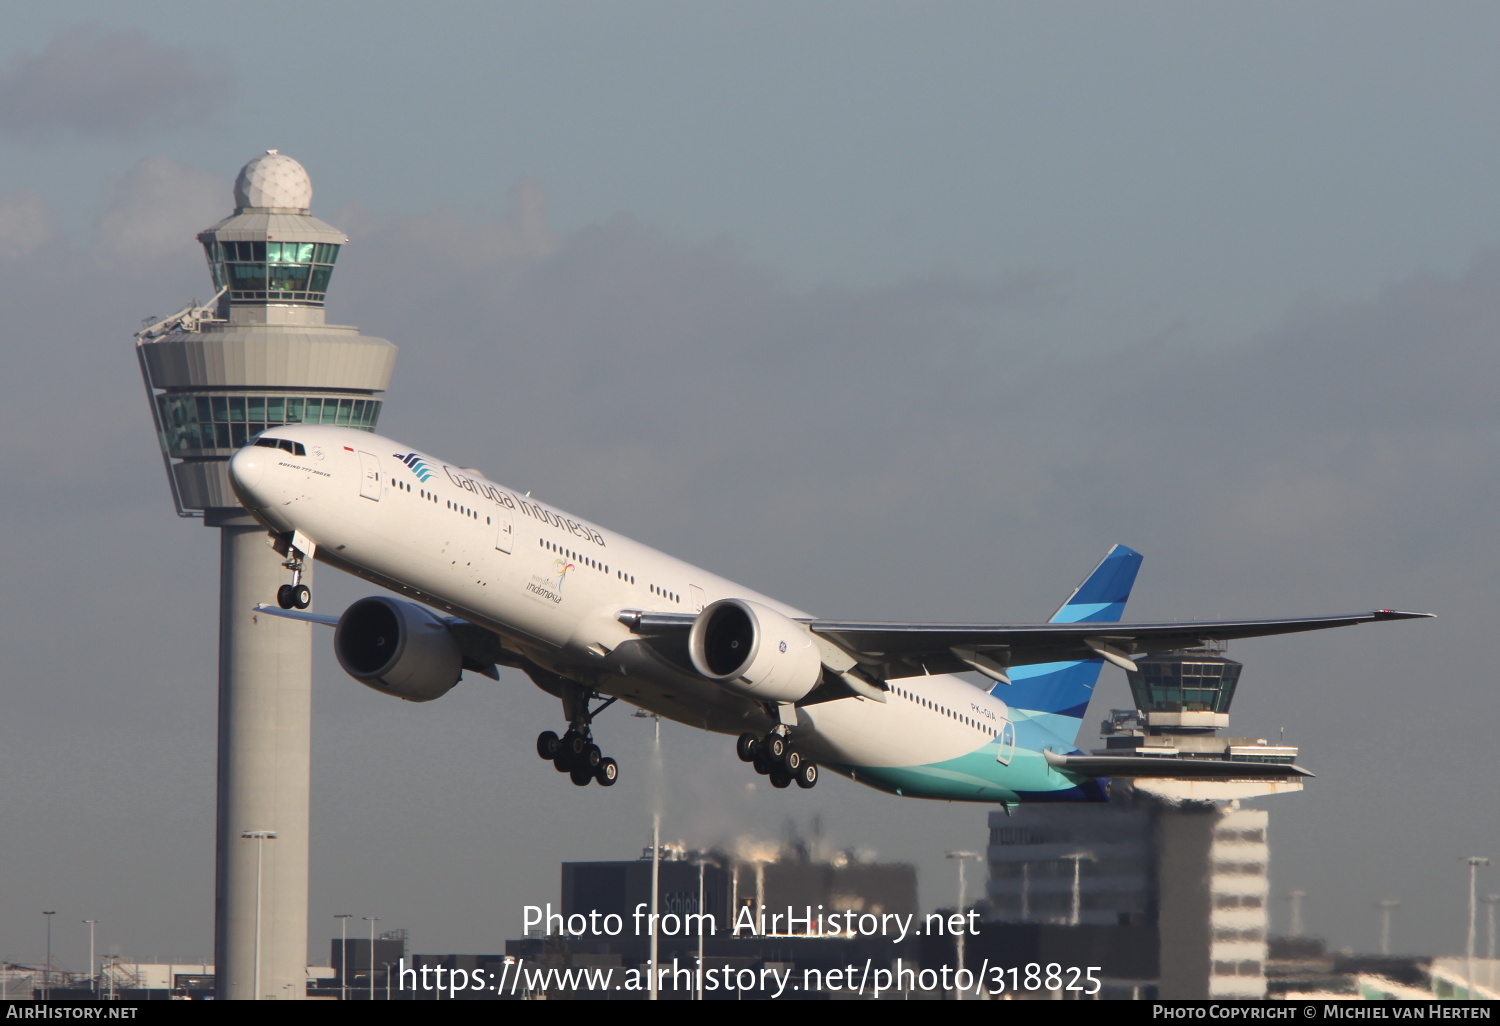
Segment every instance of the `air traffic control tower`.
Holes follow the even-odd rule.
[[[309,175],[297,161],[272,149],[246,163],[234,184],[235,213],[200,234],[217,295],[137,332],[137,351],[178,516],[199,518],[220,532],[219,671],[215,953],[219,999],[303,999],[306,984],[310,758],[310,624],[254,613],[258,603],[275,601],[278,587],[292,579],[264,530],[240,509],[230,489],[226,461],[259,432],[286,423],[328,423],[373,430],[397,351],[387,340],[362,336],[356,327],[325,324],[324,302],[345,234],[309,214],[312,191]]]

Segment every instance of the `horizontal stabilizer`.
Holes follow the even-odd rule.
[[[1174,757],[1106,756],[1062,755],[1049,751],[1044,753],[1049,766],[1092,777],[1195,779],[1202,780],[1277,780],[1310,777],[1315,775],[1295,764],[1243,762],[1220,759],[1187,759]]]

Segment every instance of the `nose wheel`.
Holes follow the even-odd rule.
[[[772,785],[778,788],[786,788],[794,782],[801,788],[809,789],[815,786],[819,776],[816,764],[804,756],[785,735],[773,730],[762,738],[752,733],[743,734],[737,739],[736,752],[741,761],[751,763],[757,772],[769,778]]]
[[[278,588],[277,597],[278,606],[283,609],[306,609],[310,605],[311,599],[310,589],[305,584],[284,584]]]
[[[293,546],[287,548],[287,558],[281,565],[292,572],[292,582],[279,587],[277,593],[277,605],[283,609],[307,609],[311,602],[310,588],[301,582],[305,567],[304,554]]]

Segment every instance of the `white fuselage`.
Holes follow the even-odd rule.
[[[273,532],[296,535],[320,560],[499,634],[506,649],[553,673],[688,725],[722,733],[763,732],[776,723],[767,706],[664,659],[618,619],[622,610],[692,614],[719,598],[739,598],[761,603],[790,617],[808,619],[808,614],[468,471],[367,432],[344,428],[289,425],[266,434],[303,443],[305,455],[256,446],[239,451],[230,467],[241,499]],[[793,733],[799,747],[821,764],[883,789],[932,798],[1013,801],[1016,784],[1004,775],[1014,753],[1000,747],[1008,710],[1002,701],[955,676],[935,675],[892,680],[885,704],[858,696],[799,706]],[[946,765],[934,775],[888,772]]]

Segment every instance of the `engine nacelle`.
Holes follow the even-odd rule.
[[[445,621],[419,605],[383,596],[370,596],[354,602],[339,619],[335,636],[335,653],[342,668],[352,677],[375,690],[413,702],[426,702],[442,696],[458,682],[463,666],[462,648]]]
[[[788,702],[802,699],[820,683],[823,669],[820,654],[807,627],[760,603],[731,598],[719,600],[705,607],[693,625],[689,638],[690,658],[698,673],[730,689],[761,700]]]

